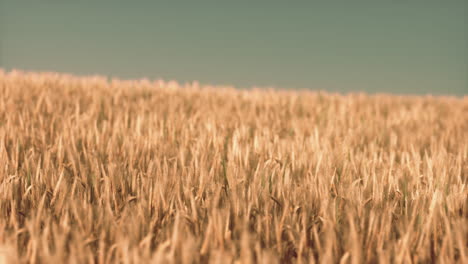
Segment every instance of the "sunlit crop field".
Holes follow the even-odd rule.
[[[76,77],[51,73],[0,72],[0,263],[348,263],[468,263],[468,98],[350,94],[346,95],[307,91],[243,90],[159,81],[115,81],[97,77]]]

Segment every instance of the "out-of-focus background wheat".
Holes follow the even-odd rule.
[[[111,81],[98,77],[81,78],[51,73],[0,72],[0,263],[221,263],[237,262],[248,263],[428,263],[468,263],[468,98],[350,94],[346,95],[300,91],[237,90],[230,88],[148,81]]]

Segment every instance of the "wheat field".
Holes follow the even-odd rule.
[[[428,263],[468,263],[468,97],[447,97],[350,94],[346,95],[320,92],[251,89],[247,90],[148,80],[132,81],[114,80],[98,77],[76,77],[64,74],[0,71],[0,263]]]

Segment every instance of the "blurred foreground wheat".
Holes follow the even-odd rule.
[[[373,95],[343,95],[301,91],[236,90],[229,88],[144,81],[108,81],[102,78],[84,78],[48,73],[0,72],[0,262],[17,263],[292,263],[421,263],[437,261],[441,263],[468,263],[468,98]]]

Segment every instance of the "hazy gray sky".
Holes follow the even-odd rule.
[[[203,83],[235,85],[239,87],[266,86],[289,88],[305,88],[347,92],[354,91],[431,94],[468,94],[468,0],[446,0],[306,1],[207,1],[95,1],[42,1],[0,0],[0,67],[44,71],[56,71],[80,74],[99,74],[122,78],[160,78],[184,81],[198,80]]]

